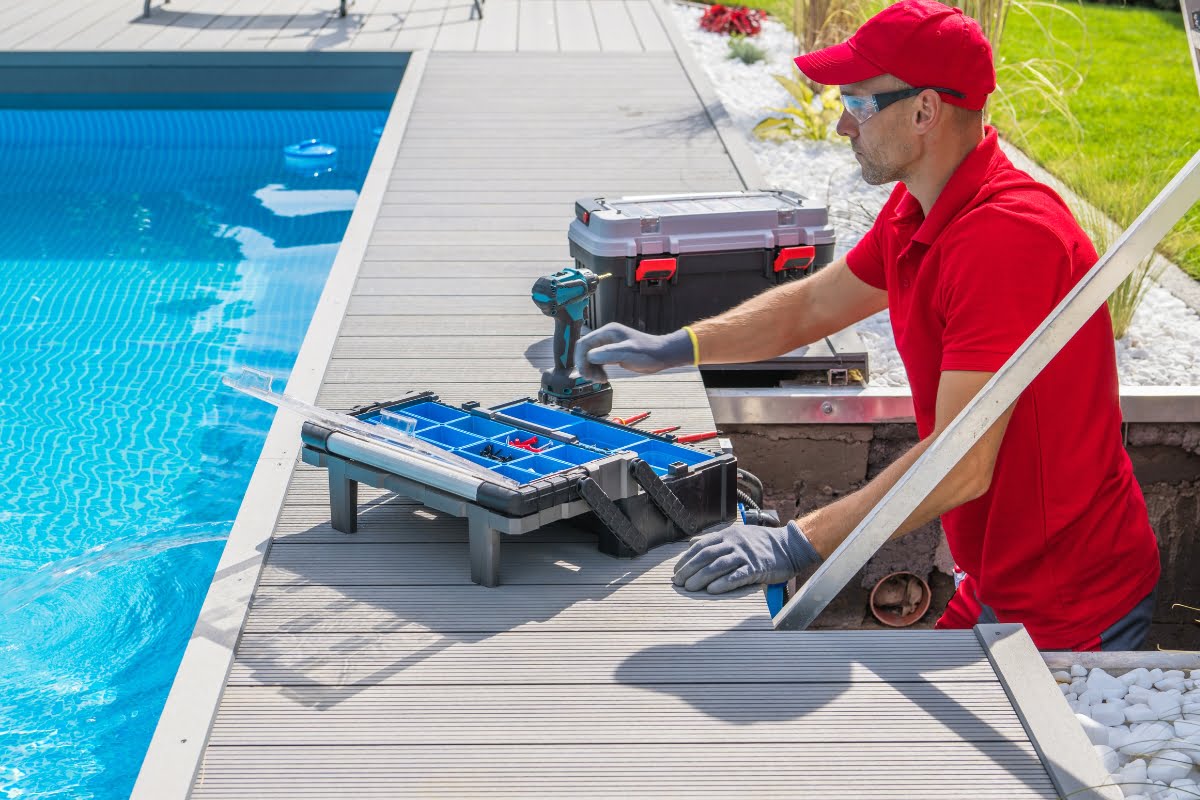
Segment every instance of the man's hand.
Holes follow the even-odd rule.
[[[821,557],[794,520],[785,526],[776,528],[736,523],[718,531],[704,535],[695,540],[675,566],[673,582],[689,591],[705,589],[712,594],[724,593],[747,585],[781,583],[793,577],[805,568],[821,561]]]
[[[659,336],[645,333],[618,323],[610,323],[581,338],[576,345],[576,367],[580,375],[590,380],[606,383],[608,379],[603,365],[614,364],[637,373],[654,373],[668,368],[693,364],[695,357],[692,340],[687,331],[682,329],[671,334]]]

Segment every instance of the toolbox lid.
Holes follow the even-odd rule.
[[[576,201],[576,219],[571,223],[568,233],[570,242],[597,257],[635,257],[639,255],[697,253],[725,250],[768,249],[785,246],[831,244],[836,240],[825,207],[795,192],[779,190],[630,196],[615,199],[587,198]]]

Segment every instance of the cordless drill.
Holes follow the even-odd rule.
[[[567,267],[552,275],[540,277],[532,287],[532,299],[541,311],[555,320],[554,343],[554,364],[552,369],[544,371],[538,396],[539,401],[565,407],[578,407],[592,414],[607,415],[612,409],[612,387],[607,383],[593,382],[575,373],[574,366],[575,347],[580,337],[585,312],[601,278],[586,268]]]

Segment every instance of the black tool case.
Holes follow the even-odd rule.
[[[577,264],[600,274],[611,273],[613,278],[601,282],[589,310],[588,322],[593,329],[614,320],[649,333],[663,334],[724,311],[776,285],[811,274],[834,259],[835,235],[825,207],[791,191],[745,191],[724,193],[657,195],[614,199],[588,198],[578,200],[568,234],[571,254]]]
[[[386,444],[344,434],[310,421],[303,426],[303,461],[329,470],[332,525],[338,531],[353,532],[357,525],[357,483],[365,483],[417,499],[429,506],[468,519],[473,580],[486,586],[498,585],[499,534],[521,534],[566,518],[598,534],[600,550],[615,556],[636,556],[655,546],[689,536],[706,527],[733,520],[736,512],[737,463],[733,454],[710,452],[584,413],[522,399],[484,410],[472,402],[459,407],[441,403],[428,392],[358,409],[352,416],[367,424],[382,425],[399,416],[413,424],[412,436],[484,468],[515,483],[490,482],[471,472],[459,473],[442,465],[407,461]]]

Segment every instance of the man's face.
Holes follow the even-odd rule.
[[[903,179],[907,167],[914,157],[915,143],[910,124],[911,99],[898,101],[882,109],[864,122],[860,122],[847,111],[843,111],[836,128],[840,135],[847,136],[862,170],[864,180],[870,185],[878,185]],[[890,75],[882,75],[868,80],[840,87],[843,94],[863,96],[906,88],[906,84]]]

